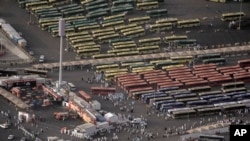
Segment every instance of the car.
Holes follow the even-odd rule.
[[[34,52],[33,51],[29,51],[29,54],[32,56],[34,56]]]
[[[3,124],[0,124],[0,127],[6,129],[10,126],[6,123]]]
[[[8,138],[8,140],[12,140],[16,137],[13,135],[9,135]]]
[[[133,124],[140,124],[142,121],[142,119],[140,118],[135,118],[130,122]]]
[[[40,55],[39,60],[40,63],[43,63],[45,60],[45,56],[44,55]]]

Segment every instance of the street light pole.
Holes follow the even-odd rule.
[[[240,13],[239,21],[239,25],[238,30],[241,30],[241,15]],[[242,1],[244,0],[239,0],[241,1],[240,6],[240,12],[242,12]]]

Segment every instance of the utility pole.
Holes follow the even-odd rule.
[[[63,38],[65,34],[65,20],[62,18],[60,18],[59,21],[59,29],[60,43],[60,51],[59,66],[59,79],[57,88],[59,92],[61,86],[62,78],[62,54],[63,42]]]

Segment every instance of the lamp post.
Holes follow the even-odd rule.
[[[59,66],[59,79],[57,88],[59,92],[61,86],[62,78],[62,54],[63,42],[63,38],[65,34],[65,20],[62,18],[60,18],[59,21],[59,29],[60,43],[60,51]]]
[[[238,30],[241,30],[241,15],[240,13],[239,21],[239,25]],[[244,0],[240,0],[241,4],[240,2],[240,12],[242,12],[242,1]]]

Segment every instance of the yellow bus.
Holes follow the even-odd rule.
[[[112,81],[110,80],[114,79],[115,76],[118,75],[129,73],[126,71],[121,71],[121,72],[107,73],[105,73],[105,81]]]
[[[122,25],[124,24],[124,20],[118,20],[120,21],[116,21],[102,24],[102,27],[106,28],[107,27],[113,27],[117,26]]]
[[[94,48],[100,48],[102,47],[98,44],[99,45],[95,44],[97,45],[90,45],[92,46],[89,45],[81,46],[77,48],[75,52],[77,52],[77,50],[80,50]]]
[[[94,40],[93,39],[92,37],[87,37],[89,38],[84,38],[72,40],[70,42],[71,45],[82,43],[86,42],[90,42]]]
[[[115,54],[121,52],[127,52],[133,50],[129,48],[125,48],[123,49],[116,49],[106,51],[109,53],[114,53]]]
[[[68,33],[66,33],[66,38],[74,37],[77,36],[86,35],[90,34],[86,31],[84,31],[82,32]]]
[[[186,63],[191,61],[195,58],[192,56],[181,56],[177,57],[170,57],[170,59],[174,61],[178,61],[180,63]]]
[[[130,67],[132,65],[142,65],[146,63],[142,61],[138,61],[140,62],[127,62],[121,63],[121,66],[124,67]]]
[[[92,24],[94,25],[89,25],[78,27],[78,30],[81,31],[85,31],[99,29],[100,27],[100,25],[96,24]]]
[[[164,62],[171,62],[173,60],[169,59],[165,60],[166,59],[162,60],[153,60],[149,61],[150,64],[154,64]]]
[[[33,12],[37,10],[50,8],[54,8],[53,7],[52,5],[40,5],[42,6],[33,7],[29,9]]]
[[[148,22],[150,20],[150,16],[143,16],[145,17],[140,17],[132,18],[128,19],[128,22],[131,24],[135,23],[136,24],[140,24],[138,25],[143,24],[144,24]]]
[[[107,53],[103,54],[99,54],[93,55],[92,56],[93,59],[97,59],[106,58],[115,57],[115,54],[113,53]]]
[[[96,34],[106,32],[114,31],[114,28],[110,27],[108,28],[100,29],[92,30],[91,32],[92,34]]]
[[[80,56],[89,56],[97,54],[100,54],[100,48],[89,48],[91,49],[87,49],[77,50],[77,55]]]
[[[65,29],[65,33],[71,33],[75,32],[75,28],[72,26],[67,27]],[[58,33],[59,32],[58,28],[53,30],[52,29],[51,36],[54,37],[58,37],[59,36]]]
[[[137,27],[133,27],[120,30],[120,33],[126,33],[124,32],[134,31],[140,29],[144,29],[140,26],[135,26]]]
[[[131,37],[137,37],[145,35],[145,30],[143,29],[139,29],[137,30],[131,31],[123,33],[124,36]]]
[[[138,10],[142,10],[149,9],[158,8],[159,7],[158,2],[159,1],[150,1],[148,2],[137,3],[136,5],[136,9]]]
[[[141,54],[148,53],[158,53],[160,51],[160,47],[157,45],[153,46],[149,46],[139,47],[137,49]]]
[[[43,23],[39,25],[42,30],[48,30],[48,26],[54,25],[58,25],[58,21],[52,21],[54,22],[49,22]]]
[[[80,47],[89,46],[93,46],[98,45],[96,43],[92,41],[93,42],[80,43],[72,45],[73,49],[76,50]]]
[[[162,19],[156,20],[155,24],[156,22],[156,24],[167,23],[172,23],[173,26],[177,24],[178,18],[164,18],[166,19]]]
[[[106,73],[110,73],[121,72],[125,72],[129,70],[126,68],[121,68],[123,69],[117,68],[113,69],[108,69],[103,72]]]
[[[119,64],[115,63],[113,64],[108,64],[100,65],[96,65],[95,68],[97,70],[101,70],[113,68],[119,68]]]
[[[176,64],[178,65],[174,65],[164,66],[162,68],[163,70],[167,70],[168,72],[168,69],[182,67],[184,67],[184,64]]]
[[[128,56],[135,55],[139,55],[139,51],[128,51],[130,52],[125,52],[117,53],[116,55],[120,57],[121,56]]]
[[[48,5],[48,2],[46,1],[36,1],[27,3],[26,4],[25,6],[27,7],[25,7],[28,12],[31,8],[35,7]]]
[[[70,40],[74,40],[86,38],[91,38],[91,35],[87,34],[88,35],[82,35],[84,36],[79,35],[81,36],[76,36],[68,38],[67,40],[72,41]]]
[[[136,24],[129,24],[127,25],[116,26],[115,29],[115,30],[119,31],[124,29],[136,27],[139,25]]]
[[[115,31],[110,31],[108,32],[104,32],[93,34],[94,39],[95,38],[98,38],[102,36],[106,36],[110,35],[115,34]]]
[[[135,44],[135,42],[133,41],[121,41],[123,42],[118,42],[112,43],[112,46],[124,45],[129,44]]]
[[[126,15],[125,11],[124,13],[112,15],[112,16],[103,17],[104,22],[105,21],[113,19],[122,18],[124,19]]]
[[[105,43],[110,42],[108,41],[114,38],[120,37],[121,36],[117,33],[108,35],[104,36],[101,36],[97,38],[99,43]]]
[[[164,41],[167,45],[168,44],[171,42],[176,41],[174,40],[179,40],[188,39],[188,36],[186,35],[171,35],[173,36],[168,36],[164,37]]]
[[[171,28],[173,27],[172,23],[161,23],[159,24],[153,24],[149,25],[149,31],[154,32],[155,31],[159,31],[157,32],[162,31],[173,29]]]
[[[46,23],[47,23],[50,22],[48,23],[53,22],[58,22],[59,21],[59,17],[53,17],[51,18],[40,18],[38,21],[38,22],[40,25]]]
[[[130,43],[132,44],[126,44],[113,46],[113,49],[120,49],[131,48],[135,48],[138,46],[134,43]]]
[[[222,14],[221,19],[223,21],[232,21],[240,19],[240,17],[244,17],[245,15],[245,13],[243,12],[237,12],[233,13],[226,13]]]
[[[150,38],[142,39],[138,40],[138,46],[142,46],[155,45],[160,45],[161,43],[161,38],[160,37],[156,37],[154,38]]]
[[[177,28],[189,27],[193,27],[200,26],[200,21],[197,17],[196,19],[183,20],[177,21]]]

